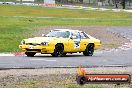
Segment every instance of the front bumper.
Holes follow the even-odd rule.
[[[19,45],[19,48],[24,52],[30,52],[43,53],[48,54],[49,53],[53,53],[54,51],[54,47],[52,46],[47,46],[35,45],[37,46],[31,45]]]

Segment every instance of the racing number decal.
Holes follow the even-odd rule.
[[[74,48],[80,48],[80,41],[74,41]]]

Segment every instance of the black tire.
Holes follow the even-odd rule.
[[[25,52],[25,53],[28,57],[32,57],[37,53],[33,52]]]
[[[80,85],[84,85],[86,83],[87,79],[83,76],[78,76],[76,79],[77,83]]]
[[[67,53],[63,53],[62,56],[65,57]]]
[[[62,51],[64,51],[64,46],[62,44],[58,44],[55,46],[54,53],[50,54],[55,57],[64,56],[66,54]]]
[[[92,56],[94,52],[94,44],[88,44],[84,52],[83,51],[83,55],[88,56]]]

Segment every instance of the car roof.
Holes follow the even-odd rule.
[[[75,32],[82,32],[82,31],[69,29],[55,29],[52,31],[64,31]]]

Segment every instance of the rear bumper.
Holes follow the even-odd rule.
[[[19,48],[24,52],[30,52],[43,53],[48,54],[49,53],[53,53],[54,51],[54,47],[52,46],[45,46],[35,45],[37,46],[29,45],[19,45]]]

